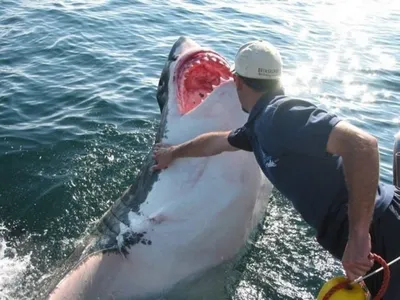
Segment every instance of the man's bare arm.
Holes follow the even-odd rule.
[[[184,157],[196,157],[211,156],[219,154],[225,151],[235,151],[240,149],[236,148],[229,144],[228,140],[228,136],[231,131],[225,131],[223,132],[213,132],[202,134],[198,136],[193,139],[179,145],[173,146],[173,150],[172,154],[174,159]]]
[[[228,138],[230,131],[225,131],[223,132],[213,132],[202,134],[184,143],[176,145],[167,145],[159,143],[155,145],[153,157],[158,162],[151,168],[154,170],[167,168],[175,159],[186,157],[203,157],[216,155],[225,151],[235,151],[239,149],[230,145]]]
[[[377,187],[379,180],[379,152],[376,138],[362,130],[344,121],[340,121],[335,127],[331,133],[328,141],[327,148],[328,152],[342,156],[345,176],[346,181],[349,192],[349,239],[353,236],[368,235],[373,212]]]

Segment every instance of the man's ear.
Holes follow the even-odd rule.
[[[243,87],[244,82],[243,81],[239,76],[235,75],[234,74],[234,79],[238,90],[241,90]]]

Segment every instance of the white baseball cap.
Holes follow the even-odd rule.
[[[261,40],[249,42],[240,47],[236,55],[234,64],[231,68],[231,71],[245,77],[257,79],[280,79],[282,72],[282,60],[279,51],[269,42]]]

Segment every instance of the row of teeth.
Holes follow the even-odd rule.
[[[220,84],[227,81],[233,80],[233,77],[231,75],[227,76],[225,74],[221,74],[220,77]],[[186,80],[187,77],[188,78],[189,75],[186,72],[184,76]],[[217,86],[213,85],[212,85],[213,89]]]
[[[201,64],[201,61],[212,61],[217,63],[228,68],[229,68],[229,65],[226,63],[213,56],[209,55],[208,55],[205,57],[198,58],[192,62],[189,66],[189,68],[195,65]]]
[[[228,79],[225,78],[227,77],[222,77],[221,76],[219,85],[212,85],[212,89],[215,90],[217,87],[225,82],[229,81],[229,80],[233,79],[230,75]],[[209,94],[210,96],[211,92],[206,92],[208,93],[202,93],[202,94],[201,98],[205,99]],[[195,101],[192,102],[195,103]]]

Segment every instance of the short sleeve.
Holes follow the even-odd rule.
[[[239,128],[230,132],[228,136],[228,142],[233,146],[240,149],[251,152],[253,151],[248,134],[248,128],[245,126],[243,126]]]
[[[336,115],[328,112],[306,101],[300,100],[289,101],[283,103],[276,109],[272,122],[276,136],[276,140],[278,140],[283,151],[289,151],[312,156],[317,156],[322,157],[327,155],[326,149],[329,136],[332,130],[340,120]]]

